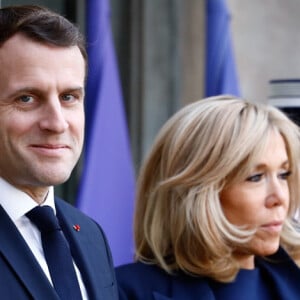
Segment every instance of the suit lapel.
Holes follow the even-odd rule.
[[[62,229],[70,245],[73,257],[82,275],[82,277],[90,299],[105,299],[103,288],[113,285],[111,275],[106,272],[107,271],[101,272],[103,265],[107,262],[107,257],[103,258],[101,257],[104,250],[107,256],[106,250],[103,248],[103,244],[95,236],[95,229],[91,230],[91,228],[96,228],[94,222],[89,219],[83,217],[80,213],[69,207],[62,207],[68,205],[61,200],[58,202],[56,198],[56,204],[57,216],[61,224]],[[79,225],[80,229],[78,230],[74,229],[74,225]],[[100,229],[97,226],[98,233]]]
[[[35,258],[30,249],[16,227],[2,207],[0,205],[0,251],[24,285],[35,299],[58,299],[55,292]]]

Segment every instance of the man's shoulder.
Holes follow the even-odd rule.
[[[55,197],[55,203],[57,215],[60,220],[62,219],[69,224],[83,224],[89,228],[91,229],[93,228],[98,231],[99,231],[103,234],[102,228],[91,218],[82,212],[71,204],[57,197]]]

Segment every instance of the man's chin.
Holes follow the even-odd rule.
[[[36,185],[39,186],[55,186],[60,185],[66,182],[70,177],[70,174],[72,173],[62,174],[57,174],[57,173],[52,175],[46,174],[44,174],[40,176]]]

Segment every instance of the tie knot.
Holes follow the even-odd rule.
[[[54,210],[49,206],[37,206],[28,212],[26,215],[38,228],[41,232],[48,232],[61,229],[57,218],[54,213]]]

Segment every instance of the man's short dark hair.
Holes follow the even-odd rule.
[[[24,5],[22,6],[12,6],[0,8],[0,47],[15,34],[20,33],[33,40],[42,43],[64,47],[78,46],[86,62],[87,58],[84,39],[78,28],[64,17],[44,7],[33,5]]]

